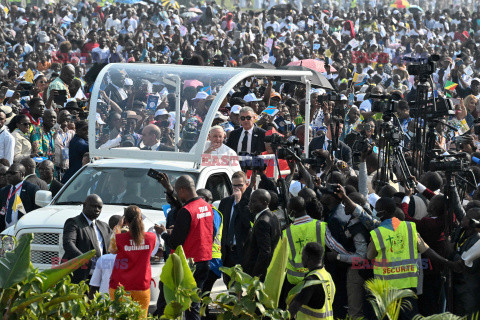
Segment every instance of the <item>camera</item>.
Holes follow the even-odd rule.
[[[410,75],[420,76],[426,77],[424,76],[432,75],[435,71],[435,62],[439,61],[440,57],[437,55],[432,55],[427,58],[425,63],[416,64],[412,64],[407,66],[407,70]],[[425,59],[418,59],[408,58],[404,60],[414,62],[425,61]]]
[[[358,156],[367,151],[370,146],[371,145],[364,129],[360,132],[351,131],[353,132],[351,133],[355,132],[355,140],[353,141],[352,150],[352,155],[357,156]]]
[[[265,160],[257,155],[245,155],[241,153],[240,156],[243,156],[239,162],[240,166],[244,171],[248,170],[257,171],[264,171],[266,168]]]
[[[317,98],[317,100],[319,103],[331,101],[339,101],[341,100],[341,96],[339,94],[335,93],[329,93],[325,95],[319,95]]]
[[[304,159],[302,159],[302,163],[304,164],[308,164],[313,169],[321,168],[325,165],[326,161],[326,158],[315,156],[315,157]]]
[[[416,107],[415,102],[409,102],[410,108],[410,117],[421,117],[424,112],[427,119],[431,119],[440,118],[446,116],[451,116],[455,115],[455,108],[452,100],[448,98],[439,97],[435,99],[436,110],[433,109],[433,104],[434,100],[432,99],[427,100],[425,109],[420,110]]]
[[[269,136],[266,136],[264,140],[265,143],[270,143],[272,147],[276,152],[278,159],[291,160],[295,159],[299,160],[302,154],[302,150],[298,144],[299,143],[299,139],[295,137],[291,137],[287,139],[276,133]]]
[[[157,180],[161,179],[160,178],[160,172],[157,170],[153,169],[149,169],[149,171],[147,173],[148,176],[153,178]]]
[[[465,171],[469,169],[468,163],[462,159],[458,159],[452,160],[450,161],[441,156],[443,158],[438,158],[438,157],[430,162],[430,166],[429,167],[430,171],[438,171],[451,172],[449,173],[456,172],[461,172]]]
[[[134,137],[130,134],[122,136],[122,137],[120,145],[122,147],[135,147],[136,145],[136,143]]]
[[[324,187],[321,187],[319,188],[320,192],[324,194],[328,194],[335,195],[335,193],[339,191],[339,186],[336,184],[328,184]]]

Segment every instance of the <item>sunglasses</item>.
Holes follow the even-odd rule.
[[[250,116],[242,116],[240,117],[241,121],[250,120],[253,118]]]

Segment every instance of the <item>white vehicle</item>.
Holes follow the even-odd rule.
[[[83,201],[88,194],[96,193],[103,199],[104,206],[99,219],[107,223],[112,214],[123,215],[124,208],[128,205],[134,204],[140,207],[144,216],[144,223],[147,230],[152,228],[154,224],[166,223],[163,208],[166,203],[163,187],[154,179],[146,175],[150,168],[167,173],[172,183],[181,175],[188,174],[195,180],[197,188],[208,188],[216,201],[232,193],[231,176],[240,167],[227,163],[222,166],[203,165],[202,160],[203,148],[207,139],[208,131],[222,102],[233,87],[243,80],[255,76],[283,76],[296,77],[307,83],[307,89],[310,90],[308,78],[312,74],[307,71],[295,71],[229,68],[198,67],[166,65],[118,64],[110,64],[100,72],[93,88],[89,114],[89,148],[92,161],[80,169],[65,185],[53,200],[50,191],[37,191],[35,202],[40,208],[29,213],[20,219],[17,224],[5,230],[1,234],[19,238],[26,233],[34,233],[31,248],[31,260],[34,266],[40,269],[49,268],[63,257],[63,227],[66,220],[81,213]],[[96,120],[99,116],[105,119],[114,109],[114,104],[125,109],[124,101],[114,101],[115,91],[122,87],[125,78],[130,78],[141,91],[145,84],[147,92],[146,98],[147,112],[165,106],[167,92],[174,95],[175,106],[170,106],[170,114],[169,123],[174,130],[175,142],[170,151],[152,151],[128,146],[127,130],[111,139],[119,141],[119,145],[111,143],[109,148],[100,148],[96,135],[98,127]],[[196,116],[200,121],[193,126],[189,123],[193,116],[185,119],[185,114],[194,115],[194,107],[187,102],[194,97],[187,95],[189,85],[193,80],[210,89],[216,96],[206,114]],[[152,304],[156,301],[158,293],[157,287],[161,268],[161,264],[152,264]],[[127,127],[130,122],[125,118]],[[153,100],[150,96],[159,97]],[[308,141],[309,130],[306,135]]]

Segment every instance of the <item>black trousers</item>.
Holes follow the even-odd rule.
[[[200,291],[199,296],[205,291],[203,290],[205,281],[207,280],[210,269],[210,261],[204,261],[195,263],[195,267],[194,278]],[[190,308],[185,313],[185,320],[199,320],[201,319],[199,311],[200,311],[200,303],[192,303]]]

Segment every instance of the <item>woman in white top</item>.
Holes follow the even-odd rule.
[[[28,117],[24,114],[20,114],[15,116],[11,121],[8,126],[10,131],[15,140],[14,155],[14,162],[18,162],[22,159],[26,157],[30,157],[32,152],[32,148],[29,137],[29,131],[31,123]]]

